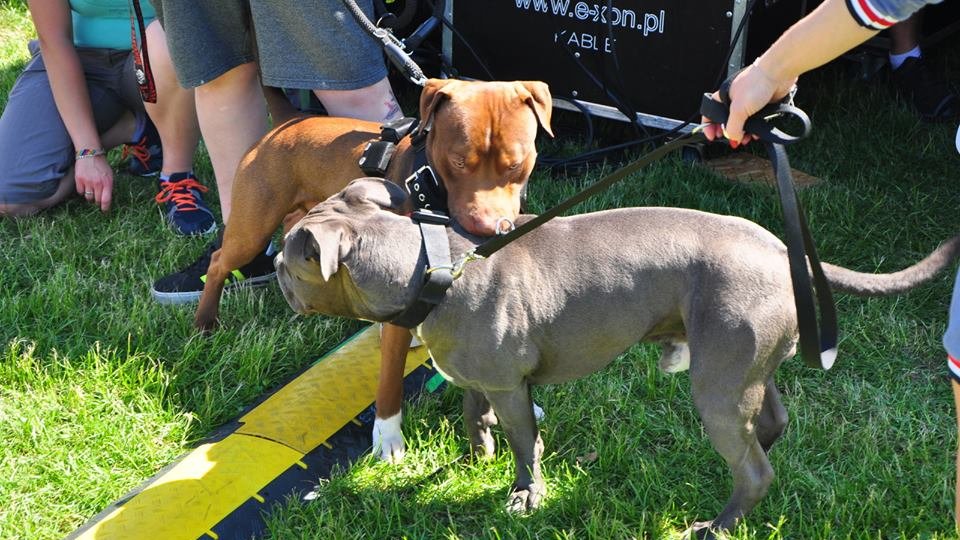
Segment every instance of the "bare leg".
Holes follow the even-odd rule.
[[[958,442],[958,450],[956,466],[955,503],[955,522],[958,531],[960,531],[960,442]],[[952,386],[955,404],[958,429],[958,434],[960,434],[960,384],[956,380],[952,381]]]
[[[243,155],[265,134],[268,127],[266,109],[259,82],[256,63],[247,63],[234,68],[212,81],[196,88],[196,106],[200,129],[207,147],[217,182],[223,222],[227,222],[229,218],[232,187],[236,170]]]
[[[54,194],[44,199],[30,203],[10,204],[0,203],[0,216],[7,217],[27,217],[54,206],[60,203],[75,192],[75,186],[74,167],[70,166],[62,178]]]
[[[128,110],[118,119],[116,123],[101,134],[101,141],[105,148],[110,149],[114,148],[131,141],[135,130],[136,120],[134,113]]]
[[[166,175],[178,172],[187,172],[193,170],[193,161],[200,134],[197,118],[193,89],[184,89],[178,84],[166,44],[166,36],[158,21],[154,21],[147,28],[147,39],[150,44],[150,60],[157,90],[157,104],[146,103],[145,107],[159,134],[163,150],[163,162],[161,174]]]
[[[345,91],[327,90],[315,90],[314,92],[330,116],[347,117],[371,121],[379,121],[390,120],[402,117],[402,111],[394,95],[388,79],[385,78],[370,86],[361,89]]]

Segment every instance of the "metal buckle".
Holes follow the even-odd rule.
[[[415,221],[446,226],[450,224],[450,217],[445,214],[424,208],[425,209],[418,209],[411,214],[411,218]]]
[[[434,187],[440,186],[439,181],[429,165],[425,165],[421,167],[405,180],[405,185],[408,192],[415,200],[415,205],[424,209],[431,209],[429,198],[430,197],[426,192],[428,186],[424,185],[424,178],[429,179],[426,181],[432,181]]]

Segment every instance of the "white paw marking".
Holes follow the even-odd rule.
[[[397,463],[403,459],[405,451],[405,446],[402,435],[401,426],[402,413],[398,413],[386,419],[375,418],[372,435],[373,447],[373,453],[380,459],[392,463]]]

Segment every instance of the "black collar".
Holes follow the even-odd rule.
[[[417,131],[412,137],[411,144],[414,155],[414,173],[405,180],[404,184],[416,209],[428,210],[435,213],[448,214],[447,193],[443,183],[433,168],[429,163],[426,152],[426,141],[429,131],[426,127]]]

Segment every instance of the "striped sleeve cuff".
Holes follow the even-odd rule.
[[[951,355],[948,355],[948,363],[949,373],[953,380],[955,380],[960,384],[960,361],[959,361]]]
[[[876,30],[883,30],[892,26],[898,22],[896,19],[882,12],[876,8],[875,3],[870,0],[845,0],[848,9],[853,17],[861,26]]]

